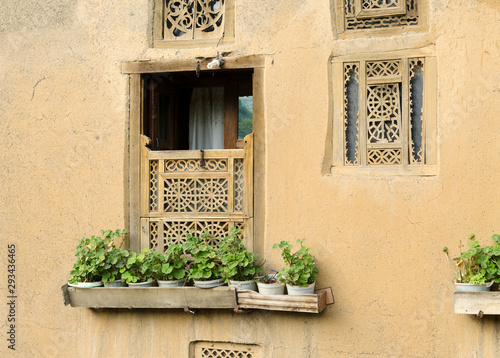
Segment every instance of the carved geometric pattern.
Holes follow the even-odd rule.
[[[243,222],[218,221],[212,221],[208,220],[200,221],[196,221],[168,219],[158,219],[158,221],[163,227],[163,237],[159,241],[163,243],[163,249],[166,250],[170,244],[181,244],[185,243],[187,234],[190,234],[194,236],[200,236],[207,232],[211,233],[205,244],[218,248],[220,240],[226,237],[232,227],[238,227],[243,228]]]
[[[231,349],[231,350],[224,349],[208,348],[202,348],[200,358],[254,358],[253,353],[249,351],[243,351]]]
[[[425,126],[423,115],[423,82],[424,62],[423,58],[409,59],[409,100],[410,122],[410,138],[409,142],[410,148],[410,164],[424,164],[424,149],[423,142]]]
[[[198,179],[192,178],[168,178],[164,180],[164,211],[172,213],[184,212],[195,213],[226,212],[228,208],[228,180],[223,178],[206,179],[202,178]]]
[[[209,33],[213,33],[214,37],[219,37],[223,33],[224,25],[225,0],[165,0],[164,31],[165,31],[164,38],[175,38],[184,37],[189,39],[196,38],[198,32]]]
[[[202,168],[200,159],[182,159],[176,160],[170,159],[165,161],[165,172],[180,172],[211,171],[215,171],[219,172],[222,171],[227,172],[227,159],[209,159],[205,160],[205,166],[206,167]]]
[[[150,183],[149,197],[149,201],[150,211],[157,211],[158,209],[158,199],[157,195],[158,189],[158,160],[151,160],[149,169],[150,173],[149,183]]]
[[[384,61],[366,62],[366,74],[368,78],[374,77],[391,76],[395,76],[400,75],[400,61],[394,60],[396,61]]]
[[[417,4],[418,0],[406,0],[406,14],[396,15],[390,15],[378,17],[360,18],[356,18],[355,0],[344,0],[345,18],[345,30],[352,30],[371,29],[380,28],[386,28],[402,26],[411,26],[418,25],[419,19]],[[391,9],[395,4],[399,4],[399,1],[385,0],[369,0],[368,6],[373,6],[366,8],[364,3],[368,0],[363,0],[362,8],[371,10],[373,9]],[[380,4],[378,8],[374,7],[374,4]]]
[[[362,4],[362,8],[365,9],[380,9],[391,8],[399,6],[401,0],[363,0]]]
[[[346,63],[344,66],[344,125],[345,139],[344,146],[345,150],[344,163],[346,165],[359,165],[359,84],[359,67],[357,63]]]
[[[235,166],[234,183],[234,193],[235,191],[234,199],[234,212],[243,212],[243,206],[244,184],[244,172],[243,159],[234,159]]]
[[[150,239],[149,241],[150,249],[155,249],[158,245],[158,239],[159,235],[158,228],[158,222],[150,222],[150,229],[149,227],[150,233]]]
[[[367,164],[373,165],[392,164],[401,164],[402,159],[401,156],[401,149],[374,149],[372,150],[368,150]]]
[[[371,85],[367,87],[367,130],[369,143],[390,143],[399,141],[401,121],[400,98],[399,84],[389,84]]]

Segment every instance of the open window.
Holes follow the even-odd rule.
[[[212,234],[211,245],[218,246],[219,240],[226,236],[232,227],[243,228],[243,241],[248,248],[259,253],[263,241],[265,212],[264,197],[265,159],[264,78],[265,57],[257,56],[225,58],[224,68],[208,69],[208,64],[213,58],[166,61],[136,61],[123,63],[122,71],[130,77],[130,156],[129,172],[130,192],[130,248],[136,252],[145,247],[162,251],[171,243],[183,242],[191,230],[196,236],[208,231]],[[219,143],[214,144],[189,144],[194,131],[189,122],[200,107],[209,107],[211,115],[201,115],[203,121],[217,122]],[[206,133],[201,132],[197,136],[205,137]],[[207,95],[213,103],[208,105]]]

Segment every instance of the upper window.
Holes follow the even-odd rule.
[[[339,32],[355,30],[382,29],[389,28],[414,27],[419,24],[420,20],[419,0],[337,0],[337,14],[343,14],[343,16],[338,16],[339,20],[337,23]]]
[[[421,56],[390,56],[373,58],[365,57],[338,58],[333,60],[334,72],[334,97],[337,156],[337,165],[355,167],[394,166],[421,167],[425,164],[434,164],[436,159],[435,142],[435,57]]]
[[[220,42],[225,43],[234,39],[233,26],[233,17],[234,11],[233,0],[155,0],[154,34],[155,46],[164,47],[209,45],[216,44]]]

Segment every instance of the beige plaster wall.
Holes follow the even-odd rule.
[[[68,279],[77,239],[105,228],[126,227],[128,215],[128,78],[120,73],[122,61],[185,59],[216,54],[214,47],[173,50],[151,48],[152,2],[145,0],[22,1],[1,1],[0,7],[0,263],[6,260],[7,244],[16,244],[17,335],[16,352],[7,349],[7,304],[0,305],[0,355],[16,357],[187,357],[189,342],[199,340],[227,341],[262,345],[266,357],[500,357],[500,326],[496,317],[478,318],[454,315],[451,273],[440,250],[444,245],[457,252],[459,242],[474,232],[486,242],[493,232],[499,232],[500,194],[498,187],[500,152],[499,131],[500,6],[497,0],[428,0],[429,31],[391,36],[338,39],[330,12],[334,2],[312,0],[236,1],[235,43],[220,48],[232,56],[264,54],[273,59],[265,72],[266,120],[266,220],[263,252],[270,267],[280,268],[280,257],[271,247],[275,241],[306,237],[320,266],[319,286],[333,286],[336,303],[319,315],[256,312],[249,314],[201,311],[194,315],[174,311],[96,311],[63,307],[60,286]],[[438,63],[438,176],[425,177],[334,175],[324,173],[330,145],[328,58],[333,54],[418,47],[435,44]],[[0,291],[7,287],[6,265],[1,264]]]

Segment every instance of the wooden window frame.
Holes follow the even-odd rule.
[[[379,175],[419,175],[426,176],[437,175],[437,157],[438,153],[437,142],[437,66],[434,48],[358,55],[353,54],[335,57],[330,60],[332,110],[331,115],[333,119],[332,139],[333,147],[333,159],[331,173]],[[382,165],[366,165],[366,157],[357,165],[345,165],[345,119],[344,64],[355,62],[363,63],[367,61],[406,60],[414,58],[425,58],[423,98],[423,114],[425,121],[425,129],[423,141],[425,145],[425,164],[410,164],[405,160],[402,164]],[[361,149],[366,149],[366,105],[359,105],[359,142],[365,141],[365,147],[360,147],[360,155],[364,155]],[[402,100],[402,111],[407,113],[402,118],[403,146],[408,144],[407,140],[409,135],[408,114],[409,106],[407,93]],[[401,80],[404,86],[408,84],[409,77],[403,73]],[[365,82],[365,72],[360,69],[359,82]],[[397,79],[390,79],[390,81],[397,81]],[[360,99],[361,104],[365,103]],[[365,96],[360,94],[360,98]]]
[[[122,63],[122,73],[129,76],[130,105],[129,112],[129,162],[128,166],[129,176],[129,217],[130,249],[137,252],[141,249],[140,197],[141,159],[141,132],[143,116],[143,100],[141,75],[146,74],[191,71],[209,71],[206,65],[214,59],[208,58],[202,60],[192,59],[165,61],[135,61]],[[242,57],[225,58],[224,69],[253,69],[253,96],[254,100],[253,115],[254,123],[253,127],[254,159],[254,175],[253,205],[254,209],[253,240],[253,251],[261,255],[264,246],[265,216],[265,151],[265,123],[264,98],[265,66],[270,64],[271,59],[264,56],[246,56]]]
[[[376,20],[380,20],[387,24],[382,27],[376,27],[357,29],[349,29],[346,23],[347,19],[346,0],[334,0],[334,6],[335,10],[331,12],[333,31],[338,34],[339,38],[345,38],[369,36],[388,36],[395,35],[410,31],[423,32],[428,31],[428,2],[424,0],[416,0],[418,20],[417,24],[405,21],[408,14],[406,8],[407,5],[406,0],[401,1],[400,6],[390,9],[379,9],[361,10],[360,5],[363,0],[350,0],[354,8],[354,12],[350,16],[351,19],[363,21],[372,19]],[[400,24],[394,24],[398,18],[402,20]]]
[[[166,39],[164,36],[164,6],[165,0],[154,0],[153,36],[153,46],[159,48],[177,48],[196,47],[209,46],[234,43],[234,0],[225,0],[224,20],[223,36],[211,37],[191,38],[189,39],[180,37],[176,39]]]

